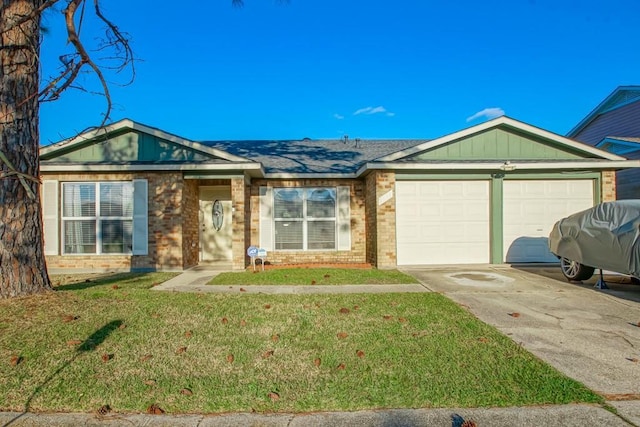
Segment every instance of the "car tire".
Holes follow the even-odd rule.
[[[586,266],[576,261],[569,260],[565,258],[560,259],[562,273],[568,280],[573,281],[582,281],[591,278],[595,270],[594,267]]]

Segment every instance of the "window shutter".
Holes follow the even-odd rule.
[[[350,212],[350,186],[337,186],[337,200],[338,204],[337,221],[338,232],[337,239],[337,250],[351,250],[351,238],[350,221],[351,217]]]
[[[132,251],[133,255],[148,255],[148,187],[147,180],[141,179],[133,180],[133,236]]]
[[[267,250],[273,250],[273,189],[270,187],[260,187],[260,227],[259,231],[260,239],[260,248]]]
[[[45,255],[59,255],[59,232],[58,209],[59,197],[57,180],[44,180],[42,187],[43,217],[44,239],[44,251]]]

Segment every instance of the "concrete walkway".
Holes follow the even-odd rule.
[[[167,426],[222,427],[232,426],[299,427],[358,426],[411,427],[426,426],[461,427],[463,420],[474,420],[478,427],[537,426],[561,427],[608,426],[640,426],[640,400],[621,400],[607,402],[607,407],[582,404],[500,408],[452,409],[407,409],[299,414],[265,414],[243,413],[212,415],[181,415],[111,414],[105,415],[77,413],[66,414],[0,413],[0,427],[50,426]],[[391,285],[301,286],[211,286],[205,284],[222,271],[205,268],[189,270],[158,286],[154,290],[177,292],[196,292],[286,294],[370,293],[395,292],[442,292],[468,307],[485,322],[493,324],[496,318],[484,315],[492,300],[502,311],[514,308],[513,301],[505,305],[503,299],[510,293],[518,296],[518,310],[523,313],[531,312],[532,299],[521,300],[539,285],[546,289],[561,286],[561,294],[570,293],[567,283],[554,283],[535,272],[487,267],[465,272],[461,269],[406,271],[419,279],[421,284]],[[569,304],[577,304],[573,311],[587,313],[597,309],[602,302],[598,298],[611,298],[594,292],[589,307],[584,299],[564,299]],[[549,363],[570,376],[588,384],[589,369],[568,369],[562,364],[543,357]],[[504,329],[498,324],[498,328],[520,343],[520,337],[513,336],[522,325]],[[570,349],[564,349],[573,359],[574,368],[582,366],[584,362]],[[626,301],[625,306],[633,310],[640,309],[640,303]],[[594,370],[593,376],[602,376],[602,370]],[[480,300],[475,297],[485,293],[487,298]],[[626,399],[637,399],[639,395],[628,395]],[[558,301],[557,295],[552,295],[551,299]],[[591,366],[590,361],[585,361],[584,366]],[[475,298],[462,298],[466,294]],[[628,373],[632,378],[638,373]],[[478,285],[483,279],[487,283]],[[542,293],[534,297],[539,299]],[[550,313],[547,305],[546,314]]]
[[[272,286],[265,285],[253,286],[232,286],[206,285],[213,278],[223,270],[199,269],[195,270],[188,270],[177,276],[151,289],[162,291],[214,293],[236,294],[243,293],[252,294],[336,294],[359,293],[409,293],[432,292],[425,285],[421,284],[371,285],[304,285],[288,286],[284,285]]]

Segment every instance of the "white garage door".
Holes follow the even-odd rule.
[[[397,265],[452,264],[489,263],[490,259],[489,250],[489,181],[398,181],[396,187]]]
[[[504,211],[503,224],[503,242],[504,258],[505,262],[558,262],[557,258],[548,251],[548,235],[556,221],[571,214],[594,206],[593,180],[571,180],[517,181],[505,180],[503,188]]]

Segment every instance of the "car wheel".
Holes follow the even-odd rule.
[[[579,281],[586,280],[592,277],[595,269],[592,267],[586,266],[576,261],[572,261],[565,258],[561,258],[561,269],[563,274],[568,280],[573,281]]]

